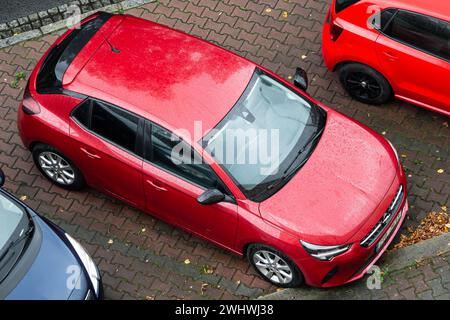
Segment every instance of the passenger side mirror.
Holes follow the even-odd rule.
[[[0,186],[1,188],[4,184],[6,179],[5,180],[5,175],[3,171],[0,169]]]
[[[306,71],[299,67],[296,70],[295,76],[294,79],[294,85],[303,91],[305,91],[306,93],[308,86],[308,77]]]
[[[216,189],[210,189],[208,190],[207,190],[197,198],[197,200],[200,204],[207,205],[215,204],[220,202],[224,200],[225,199],[225,195],[220,191]]]

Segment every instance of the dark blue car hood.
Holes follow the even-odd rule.
[[[33,262],[23,277],[6,297],[6,299],[20,300],[25,299],[29,300],[44,299],[62,300],[69,299],[84,299],[83,295],[87,292],[88,285],[83,272],[75,272],[72,270],[83,270],[78,261],[68,246],[56,232],[59,232],[51,227],[42,219],[36,215],[32,215],[36,228],[36,232],[41,232],[42,238],[40,248]],[[78,282],[77,288],[73,289],[68,284],[68,280],[76,279],[74,283]],[[74,278],[69,279],[72,275]]]

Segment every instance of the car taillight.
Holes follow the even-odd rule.
[[[340,36],[342,33],[344,29],[336,23],[336,22],[331,11],[330,10],[328,20],[330,24],[330,37],[332,41],[336,41]]]
[[[28,115],[32,115],[39,114],[41,111],[40,105],[36,100],[35,101],[31,95],[29,88],[29,83],[27,83],[24,93],[23,97],[22,108],[23,112]]]

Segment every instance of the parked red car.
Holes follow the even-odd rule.
[[[323,28],[323,54],[326,65],[330,70],[339,72],[340,81],[351,96],[362,102],[375,105],[382,104],[394,97],[449,116],[450,112],[450,93],[448,81],[450,80],[450,6],[447,0],[333,0]]]
[[[18,116],[19,131],[24,145],[32,151],[34,161],[44,176],[60,187],[75,190],[82,188],[86,183],[131,205],[240,255],[245,255],[264,278],[279,286],[292,287],[304,283],[320,287],[336,286],[360,278],[377,260],[395,236],[407,213],[406,186],[405,175],[394,148],[384,138],[367,127],[319,103],[306,94],[307,76],[300,68],[296,75],[295,86],[256,64],[209,43],[152,22],[130,16],[100,13],[83,21],[80,28],[70,30],[61,36],[40,61],[31,75]],[[236,153],[221,147],[220,142],[233,129],[257,132],[260,139],[266,131],[277,132],[278,165],[266,171],[262,162],[237,161],[240,155],[257,151],[253,140],[245,139],[234,145]],[[232,161],[219,161],[222,150]],[[195,121],[201,121],[203,130],[196,132]],[[173,152],[180,146],[188,150],[185,154]]]

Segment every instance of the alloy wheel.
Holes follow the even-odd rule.
[[[75,179],[75,174],[74,170],[70,164],[63,158],[57,154],[52,152],[42,152],[39,156],[39,164],[41,168],[49,178],[58,183],[64,185],[69,185],[73,183]]]
[[[378,98],[382,93],[382,89],[379,83],[374,78],[367,74],[360,72],[356,72],[354,73],[350,73],[345,80],[348,89],[352,95],[361,99],[366,100],[370,99],[370,100]]]
[[[285,260],[276,254],[270,251],[264,250],[260,250],[255,252],[253,256],[253,261],[257,269],[267,278],[271,281],[275,283],[284,284],[290,283],[293,278],[293,273],[291,268]]]

